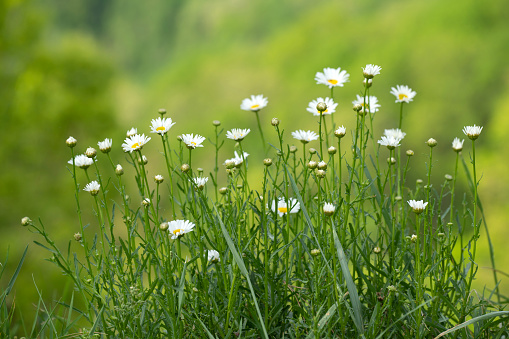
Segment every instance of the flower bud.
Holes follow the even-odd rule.
[[[320,161],[317,166],[319,170],[326,170],[327,168],[327,163],[323,161]]]
[[[311,255],[314,256],[318,256],[320,254],[320,250],[318,249],[315,249],[311,250]]]
[[[429,138],[431,139],[427,139],[429,140],[426,142],[428,146],[432,148],[436,146],[437,145],[437,141],[433,138]]]
[[[115,170],[116,174],[119,176],[123,175],[124,171],[121,165],[119,164],[117,164]]]
[[[317,152],[315,148],[311,148],[308,150],[310,154],[315,154]]]
[[[159,110],[158,108],[158,113],[162,115],[166,114],[167,113],[166,109],[162,108],[160,108]]]
[[[271,123],[271,125],[275,127],[279,125],[280,122],[278,118],[272,118]]]
[[[23,217],[21,220],[21,225],[23,226],[27,226],[31,224],[32,222],[32,220],[28,217]]]
[[[141,165],[143,162],[143,166],[144,165],[148,164],[148,160],[146,156],[144,154],[141,159],[138,159],[138,163]]]
[[[272,165],[272,159],[268,158],[267,158],[263,160],[264,165],[267,166],[267,167]]]
[[[96,156],[97,152],[94,148],[90,147],[88,147],[85,152],[85,154],[88,158],[92,158]]]
[[[400,195],[396,196],[395,199],[394,197],[395,201],[401,201],[402,200],[402,196],[398,196]]]
[[[237,183],[236,188],[240,190],[241,189],[243,188],[243,184],[238,184]]]
[[[164,222],[160,224],[159,229],[162,231],[166,231],[168,228],[168,223],[166,222]]]
[[[74,239],[79,242],[82,240],[82,236],[79,232],[74,234]]]
[[[181,140],[183,140],[181,135],[180,135],[176,137],[177,140],[181,142],[183,141]]]
[[[417,179],[416,182],[417,185],[419,185],[423,183],[423,180],[421,179]]]
[[[396,292],[397,290],[395,286],[391,285],[390,284],[387,288],[389,292]]]
[[[227,169],[231,169],[235,167],[235,161],[230,159],[228,160],[226,160],[224,164],[225,165]]]
[[[158,184],[160,184],[164,181],[164,177],[161,175],[157,175],[154,177],[154,181]]]
[[[337,151],[335,147],[334,146],[330,146],[328,149],[328,153],[331,155],[337,154],[336,153]]]
[[[222,187],[219,189],[219,193],[223,195],[225,195],[227,192],[227,187]]]
[[[379,254],[381,252],[381,248],[377,246],[378,247],[373,248],[373,252],[376,254]]]
[[[453,178],[451,175],[447,174],[446,173],[445,178],[447,181],[451,181]]]
[[[414,151],[412,150],[407,150],[406,153],[406,155],[410,157],[414,155]]]
[[[148,207],[150,204],[150,200],[149,198],[145,198],[142,200],[142,204],[144,207]]]
[[[290,153],[294,153],[297,152],[297,147],[293,145],[289,148]]]
[[[396,159],[393,157],[389,157],[391,158],[387,158],[387,162],[389,165],[393,165],[396,164]]]
[[[315,161],[309,161],[308,165],[307,163],[308,168],[313,169],[315,169],[318,165],[319,164]]]
[[[342,126],[340,127],[339,127],[334,131],[334,135],[339,139],[343,138],[346,134],[346,129]]]
[[[75,147],[77,143],[77,141],[74,137],[70,136],[66,141],[67,146],[71,148]]]
[[[212,122],[215,127],[216,125],[216,127],[221,125],[221,122],[219,120],[215,120]]]
[[[327,173],[323,170],[318,169],[317,171],[316,169],[316,176],[321,179],[324,178],[325,178],[326,174]]]
[[[417,235],[413,234],[410,239],[411,241],[415,243],[417,240]]]
[[[181,170],[183,173],[187,173],[190,169],[190,166],[187,164],[182,164],[181,166]]]
[[[317,110],[321,113],[325,112],[327,109],[327,105],[323,102],[319,102],[316,107]]]
[[[367,88],[370,88],[372,85],[372,79],[366,79],[366,77],[363,81],[363,85]]]
[[[356,104],[353,106],[353,110],[358,113],[362,110],[363,106],[360,104]]]

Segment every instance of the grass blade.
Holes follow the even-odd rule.
[[[437,339],[445,335],[453,332],[460,329],[468,326],[476,322],[494,317],[505,315],[509,315],[509,311],[497,311],[499,312],[494,312],[482,315],[469,320],[457,325],[454,327],[441,333],[433,339]]]

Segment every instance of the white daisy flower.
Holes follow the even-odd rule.
[[[327,107],[326,110],[321,113],[321,114],[325,115],[326,114],[330,114],[334,113],[338,104],[334,102],[332,98],[326,97],[325,99],[320,97],[315,100],[312,101],[308,104],[307,111],[311,113],[315,116],[320,116],[320,112],[317,108],[318,103],[325,103]]]
[[[388,137],[390,137],[399,138],[401,141],[406,135],[406,133],[402,132],[400,129],[396,128],[397,129],[385,129],[384,131],[384,135]]]
[[[267,106],[268,102],[267,98],[263,97],[263,95],[251,95],[251,98],[247,98],[242,101],[240,108],[243,110],[256,112]]]
[[[364,104],[364,97],[357,95],[357,99],[352,102],[353,106],[359,105],[362,107],[360,111],[361,113],[370,112],[368,113],[373,113],[378,112],[379,108],[381,107],[378,103],[378,99],[374,96],[372,96],[366,97],[366,103],[367,109],[365,109]]]
[[[346,134],[346,128],[343,126],[339,126],[334,132],[334,133],[336,137],[341,138],[345,136]]]
[[[459,138],[454,138],[453,142],[452,143],[452,147],[454,151],[458,152],[462,151],[464,140],[465,139],[460,140]]]
[[[203,147],[202,143],[206,138],[197,134],[196,135],[190,134],[183,134],[181,137],[183,142],[185,143],[187,148],[192,149],[196,148],[197,147]]]
[[[208,261],[214,263],[216,263],[220,261],[220,256],[218,251],[214,250],[209,250],[207,251],[208,257]]]
[[[197,177],[192,179],[194,183],[197,187],[198,189],[202,190],[205,186],[208,180],[208,177]]]
[[[300,209],[300,203],[296,200],[298,199],[290,198],[288,200],[290,208],[289,209],[285,198],[279,198],[277,202],[277,208],[276,205],[276,200],[273,201],[272,204],[271,208],[273,212],[277,212],[279,215],[281,217],[287,213],[297,213]]]
[[[409,200],[408,203],[415,213],[418,214],[422,213],[425,209],[428,203],[429,202],[423,202],[423,200],[415,201],[417,200]]]
[[[163,118],[159,117],[151,120],[151,133],[157,133],[161,135],[163,135],[168,132],[171,127],[175,124],[172,120],[171,118]]]
[[[96,181],[92,181],[85,186],[84,191],[88,191],[90,194],[94,196],[97,195],[100,189],[100,186],[98,182]]]
[[[74,157],[74,165],[80,168],[85,169],[92,165],[94,163],[94,159],[90,158],[83,154],[81,154]],[[73,163],[73,159],[72,159],[67,162],[72,165]]]
[[[392,87],[391,86],[391,91],[390,93],[397,97],[395,103],[402,102],[408,103],[412,101],[416,94],[416,92],[412,90],[412,89],[405,85],[397,85],[396,88]]]
[[[482,126],[476,126],[475,124],[472,126],[465,126],[463,129],[464,134],[468,136],[471,140],[473,140],[477,139],[481,132],[483,128]]]
[[[168,222],[168,232],[170,233],[171,239],[177,239],[181,237],[185,234],[191,232],[195,226],[195,224],[187,220],[175,220]]]
[[[342,88],[345,82],[349,81],[349,74],[344,70],[339,67],[337,69],[331,68],[324,68],[323,72],[316,72],[315,79],[317,84],[324,84],[330,88],[338,86]]]
[[[325,215],[330,216],[335,213],[335,206],[331,203],[325,203],[323,207],[323,211]]]
[[[379,66],[373,64],[369,64],[364,67],[363,70],[363,74],[365,78],[370,79],[374,77],[376,75],[380,74],[380,72],[382,68]]]
[[[137,134],[137,128],[132,128],[126,132],[126,135],[128,138],[133,136]]]
[[[159,175],[155,175],[154,180],[157,184],[159,184],[163,182],[164,181],[164,177],[163,176],[158,174]]]
[[[301,142],[305,144],[311,141],[316,140],[317,140],[319,136],[314,132],[309,130],[307,131],[302,130],[298,130],[291,133],[294,138],[301,141]]]
[[[227,138],[238,141],[242,141],[247,135],[250,131],[250,129],[233,129],[229,131],[227,131],[226,136]]]
[[[243,163],[243,160],[247,158],[250,155],[246,152],[243,153],[244,159],[235,151],[234,154],[234,158],[229,159],[225,160],[224,164],[227,168],[238,167]]]
[[[380,145],[385,146],[389,149],[393,149],[398,146],[400,146],[399,142],[402,140],[393,136],[382,136],[381,138],[378,142]]]
[[[108,153],[111,149],[112,145],[112,139],[109,139],[107,138],[103,141],[98,142],[98,144],[100,151],[104,153]]]
[[[151,138],[144,135],[136,134],[132,136],[125,139],[123,144],[122,145],[123,148],[125,152],[131,152],[136,150],[140,150]]]

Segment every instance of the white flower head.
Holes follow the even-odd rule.
[[[196,135],[190,134],[183,134],[181,137],[183,142],[185,143],[187,148],[189,149],[193,149],[197,147],[203,147],[202,143],[206,138],[197,134]]]
[[[151,133],[157,133],[161,135],[163,135],[168,132],[171,127],[175,124],[172,120],[171,118],[163,118],[159,117],[151,120]]]
[[[319,136],[314,132],[309,130],[307,131],[302,130],[298,130],[291,133],[294,138],[300,141],[304,144],[314,140],[317,140]]]
[[[77,140],[74,137],[70,136],[66,141],[67,147],[68,145],[71,149],[72,148],[77,144]]]
[[[137,134],[137,128],[132,128],[126,132],[126,135],[128,138],[133,136]]]
[[[468,136],[471,140],[476,140],[480,134],[483,128],[482,126],[476,126],[475,124],[472,126],[465,126],[463,129],[464,134]]]
[[[249,155],[247,152],[243,152],[243,157],[235,151],[234,154],[234,158],[229,159],[225,160],[224,164],[227,168],[240,167],[240,166],[243,162]]]
[[[325,99],[320,97],[315,100],[312,101],[308,104],[307,111],[311,113],[315,116],[320,116],[320,114],[327,115],[325,114],[330,114],[334,113],[338,104],[334,102],[332,98],[326,97]],[[317,107],[318,103],[323,103],[327,106],[326,110],[322,112],[318,111]]]
[[[380,74],[380,72],[382,68],[379,66],[373,64],[369,64],[364,67],[363,70],[363,74],[365,78],[370,79],[371,79],[376,75]]]
[[[290,198],[288,200],[289,205],[287,205],[286,200],[285,198],[279,198],[276,203],[276,200],[274,200],[273,199],[271,208],[273,212],[277,212],[280,217],[281,217],[287,213],[297,213],[300,209],[300,203],[296,200],[298,199]],[[276,206],[277,203],[277,208]]]
[[[418,214],[422,213],[425,209],[428,203],[429,202],[425,202],[422,200],[417,201],[415,200],[409,200],[408,203],[409,205],[416,214]]]
[[[250,131],[250,129],[233,129],[229,131],[227,131],[226,136],[227,138],[238,141],[242,141],[247,135]]]
[[[185,234],[191,232],[195,226],[195,224],[187,220],[175,220],[168,222],[168,231],[171,237],[171,239],[177,239],[181,237]]]
[[[323,207],[323,211],[325,215],[329,216],[334,214],[335,210],[335,206],[331,203],[325,203]]]
[[[323,72],[317,72],[315,76],[315,80],[317,84],[324,84],[330,88],[335,87],[343,87],[345,82],[349,81],[349,74],[344,70],[339,67],[337,69],[331,68],[324,68]]]
[[[464,140],[465,139],[460,140],[459,138],[454,138],[453,142],[452,143],[452,147],[454,151],[458,152],[462,151]]]
[[[385,129],[384,131],[384,135],[388,137],[390,137],[399,138],[401,141],[406,135],[406,133],[402,132],[400,129],[396,128],[397,129]]]
[[[340,126],[334,131],[334,135],[339,138],[341,138],[345,136],[346,134],[346,128],[344,126]]]
[[[240,108],[243,110],[257,112],[268,105],[268,98],[263,97],[263,95],[251,95],[251,98],[247,98],[242,101]]]
[[[90,194],[94,196],[97,195],[100,189],[100,186],[98,182],[96,181],[92,181],[85,186],[84,191],[88,191]]]
[[[112,139],[109,139],[107,138],[103,141],[98,142],[98,144],[100,151],[104,153],[108,153],[111,149],[112,145]]]
[[[390,150],[395,148],[396,147],[400,146],[399,142],[402,140],[393,136],[382,136],[381,138],[378,142],[380,145],[385,146]]]
[[[123,144],[122,145],[123,148],[125,152],[131,152],[136,150],[140,150],[151,138],[144,135],[136,134],[132,136],[125,139]]]
[[[408,103],[412,101],[416,94],[416,92],[412,90],[412,89],[405,85],[397,85],[396,88],[392,87],[390,93],[397,97],[396,98],[395,103],[402,102]]]
[[[364,103],[364,97],[357,95],[357,99],[352,102],[353,106],[360,105],[361,107],[360,113],[364,113],[369,112],[369,113],[373,113],[378,112],[379,108],[381,107],[378,103],[378,99],[374,96],[367,96],[366,99],[366,103]]]
[[[192,179],[194,184],[195,184],[198,189],[202,190],[205,186],[208,180],[208,177],[197,177]]]
[[[220,261],[220,256],[218,251],[214,250],[208,250],[207,253],[208,257],[208,261],[212,263],[216,263]]]
[[[158,174],[159,175],[155,175],[154,177],[154,181],[158,184],[162,183],[164,181],[164,177],[163,176]]]
[[[92,165],[94,163],[94,159],[92,158],[90,158],[83,154],[81,154],[74,157],[74,165],[80,168],[85,169]],[[67,162],[72,165],[73,163],[73,159],[72,159]]]

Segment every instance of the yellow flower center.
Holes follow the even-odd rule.
[[[259,107],[261,105],[256,104],[254,105],[253,106],[252,104],[251,109],[255,109]]]
[[[194,146],[197,146],[197,143],[193,141],[191,141],[190,144]]]
[[[405,94],[402,93],[398,95],[399,100],[402,100],[409,97]]]
[[[334,79],[330,79],[326,81],[329,82],[331,84],[336,85],[338,82],[338,80]]]
[[[324,110],[326,111],[320,112],[319,110],[319,113],[324,114],[328,112],[328,109]]]
[[[157,126],[156,131],[164,131],[165,129],[165,127],[163,126],[159,127],[158,128]]]
[[[287,213],[288,210],[287,207],[278,207],[278,211],[281,213]]]
[[[175,235],[177,235],[183,230],[180,229],[176,229],[173,231],[171,232]]]
[[[140,143],[135,143],[130,147],[133,149],[139,148],[140,147]]]

